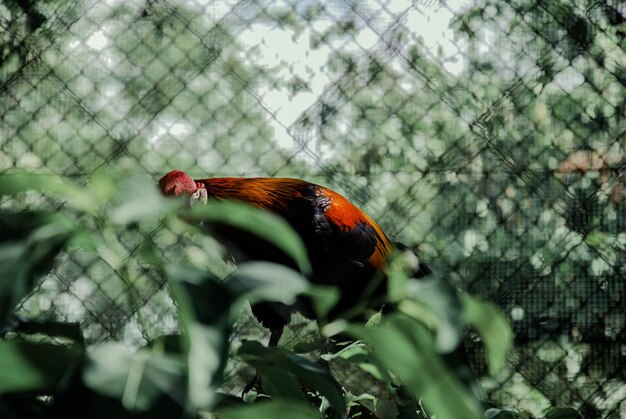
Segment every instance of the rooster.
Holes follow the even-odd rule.
[[[394,248],[408,250],[405,246],[392,242],[376,222],[344,197],[331,189],[302,180],[287,178],[219,178],[193,179],[181,171],[175,170],[168,173],[159,180],[159,187],[165,196],[189,195],[193,201],[205,201],[211,199],[242,201],[271,212],[285,219],[302,239],[308,253],[312,269],[310,280],[314,283],[338,287],[340,300],[329,314],[329,319],[335,318],[360,304],[373,305],[386,291],[385,265],[388,256]],[[214,233],[225,242],[237,263],[246,260],[263,260],[282,264],[295,268],[294,262],[278,249],[245,232],[226,226],[214,226]],[[271,332],[269,346],[276,346],[284,327],[290,320],[291,313],[298,311],[308,318],[314,319],[314,313],[306,299],[300,297],[292,306],[276,302],[258,303],[252,307],[253,315]],[[413,277],[421,277],[429,274],[430,270],[425,264],[416,262]]]
[[[388,256],[395,250],[407,253],[408,259],[413,260],[411,277],[418,279],[432,275],[430,268],[419,260],[414,251],[401,243],[392,242],[376,222],[340,194],[328,188],[302,180],[287,178],[217,178],[193,179],[182,171],[174,170],[159,179],[159,187],[165,196],[190,195],[191,203],[205,202],[209,199],[242,201],[271,212],[285,219],[301,237],[309,256],[312,272],[309,279],[316,284],[330,285],[339,288],[341,298],[328,315],[328,320],[354,313],[362,313],[364,307],[379,308],[379,304],[386,291],[386,265]],[[297,269],[294,261],[279,249],[248,233],[229,226],[213,225],[213,231],[226,245],[236,262],[248,260],[263,260],[282,264]],[[276,346],[293,312],[299,312],[309,319],[315,319],[315,314],[306,298],[298,298],[294,304],[288,305],[276,302],[257,303],[252,306],[253,313],[263,326],[270,330],[269,346]],[[480,395],[480,388],[472,372],[465,346],[462,341],[456,349],[443,355],[444,361],[462,383],[476,395]],[[256,377],[244,388],[243,395],[256,384]]]

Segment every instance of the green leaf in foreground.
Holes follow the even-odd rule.
[[[76,227],[66,218],[58,215],[36,212],[25,211],[18,213],[0,213],[0,278],[11,278],[0,282],[0,324],[4,323],[6,318],[13,309],[23,298],[29,294],[36,285],[38,279],[52,268],[56,257],[68,242],[74,233]]]
[[[531,419],[530,415],[513,410],[507,409],[490,408],[485,411],[484,418],[487,419]]]
[[[110,216],[111,221],[120,224],[125,224],[136,221],[139,221],[147,217],[158,217],[167,213],[181,204],[175,200],[165,198],[159,191],[151,178],[142,176],[135,174],[126,179],[119,188],[117,199],[118,203],[112,210]]]
[[[156,404],[158,400],[166,395],[183,406],[186,400],[185,387],[185,366],[183,361],[178,357],[157,353],[146,348],[133,353],[120,344],[109,343],[93,348],[90,352],[89,357],[90,361],[83,371],[83,380],[88,387],[99,393],[119,400],[126,409],[133,411],[145,411],[150,409]]]
[[[66,339],[71,342],[81,346],[85,345],[84,339],[78,323],[60,322],[49,320],[42,320],[26,319],[13,315],[10,317],[4,330],[0,330],[0,333],[10,332],[27,335],[42,335],[51,338],[59,338]]]
[[[51,174],[41,175],[37,174],[17,173],[15,174],[9,174],[0,176],[0,195],[10,195],[22,192],[29,191],[50,192],[66,199],[69,204],[75,208],[94,213],[96,204],[94,199],[85,191],[63,177]]]
[[[291,399],[300,399],[296,392],[300,393],[297,383],[309,387],[317,391],[327,399],[332,407],[339,413],[340,417],[345,417],[347,409],[341,386],[329,372],[315,363],[298,355],[276,348],[268,348],[255,341],[245,341],[237,352],[237,357],[257,369],[262,378],[265,387],[269,384],[268,392],[275,397],[285,397]],[[289,387],[285,388],[285,383],[289,383]]]
[[[309,286],[309,282],[299,273],[285,266],[273,263],[260,261],[253,261],[240,264],[237,269],[229,278],[226,283],[226,287],[241,298],[248,300],[251,304],[261,301],[275,301],[287,304],[293,303],[298,295],[308,290]]]
[[[358,366],[360,368],[388,386],[388,388],[391,388],[392,379],[388,371],[379,359],[364,348],[362,345],[352,345],[341,352],[340,356],[347,361]]]
[[[319,318],[324,319],[335,306],[341,297],[339,289],[337,287],[320,285],[310,285],[306,293],[310,300]]]
[[[583,419],[581,415],[575,409],[566,407],[553,407],[546,412],[544,419]]]
[[[322,419],[321,414],[311,407],[305,404],[282,401],[270,401],[249,406],[229,408],[225,409],[219,411],[219,417],[223,419],[275,419],[279,418],[300,419]]]
[[[46,343],[37,343],[13,340],[15,341],[0,341],[0,390],[0,394],[18,392],[50,390],[66,376],[71,373],[83,358],[83,350],[76,346],[69,346]]]
[[[196,205],[189,211],[187,218],[198,221],[203,221],[209,225],[214,224],[219,224],[231,226],[252,234],[275,246],[292,259],[303,273],[308,274],[311,270],[306,249],[301,239],[298,235],[284,219],[268,212],[243,203],[228,201],[210,201],[205,205]]]
[[[408,281],[407,286],[407,298],[400,302],[400,309],[404,312],[434,329],[436,333],[436,343],[438,351],[442,353],[448,353],[457,348],[465,332],[465,325],[461,320],[462,306],[455,288],[441,277],[416,281]]]
[[[481,408],[478,402],[461,384],[446,367],[437,351],[434,337],[420,321],[403,314],[396,314],[388,317],[380,327],[375,328],[359,326],[351,326],[347,330],[355,336],[363,339],[373,348],[376,355],[383,365],[400,379],[415,398],[421,399],[429,410],[436,414],[438,419],[456,419],[460,418],[473,419],[482,418]]]
[[[489,369],[491,375],[496,375],[505,364],[506,360],[506,355],[511,348],[513,343],[513,335],[511,327],[501,310],[493,304],[479,300],[467,294],[463,293],[460,297],[463,304],[463,317],[466,323],[476,330],[483,340],[487,354],[487,361]]]
[[[226,285],[207,273],[197,269],[177,266],[168,266],[166,270],[174,297],[179,307],[179,316],[182,330],[181,341],[182,354],[187,366],[188,399],[191,409],[209,409],[218,401],[217,391],[223,377],[223,370],[227,362],[228,343],[233,321],[232,314],[237,295],[229,290]]]

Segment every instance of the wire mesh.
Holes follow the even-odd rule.
[[[624,162],[626,127],[626,6],[620,1],[561,0],[391,1],[294,1],[228,0],[64,1],[28,2],[8,0],[0,4],[0,174],[18,171],[63,174],[83,183],[100,167],[138,167],[156,179],[174,167],[199,176],[295,176],[322,183],[344,193],[377,219],[393,237],[418,246],[427,261],[463,289],[497,302],[512,319],[517,344],[502,375],[483,381],[489,398],[502,405],[533,410],[551,403],[578,407],[587,418],[626,417],[626,333],[625,329],[626,221]],[[137,278],[130,297],[122,275],[100,258],[75,252],[63,255],[58,267],[20,308],[27,314],[80,322],[91,343],[113,338],[136,345],[177,325],[162,280],[139,265],[130,267]],[[175,247],[180,239],[156,225],[149,231],[130,231],[119,239],[131,257],[142,237],[158,235]],[[0,205],[56,206],[60,204],[27,195]],[[478,372],[483,368],[479,345],[471,345]]]

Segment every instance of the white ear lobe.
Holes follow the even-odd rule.
[[[191,195],[190,200],[190,207],[193,207],[199,203],[203,204],[207,204],[208,198],[206,189],[202,188],[199,188]]]

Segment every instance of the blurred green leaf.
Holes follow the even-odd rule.
[[[11,341],[0,341],[0,384],[0,394],[31,391],[49,391],[71,373],[76,368],[83,358],[83,350],[78,346],[70,346],[47,343],[38,343],[23,341],[13,340]]]
[[[280,401],[287,401],[303,403],[308,403],[295,377],[287,371],[280,368],[280,366],[274,366],[274,368],[263,368],[263,372],[259,371],[262,381],[262,392],[271,395],[273,399]]]
[[[133,174],[120,185],[116,200],[118,204],[111,212],[111,221],[120,224],[126,224],[135,221],[139,221],[147,217],[158,217],[163,215],[179,205],[178,201],[164,198],[150,177]]]
[[[339,357],[344,358],[346,354],[348,354],[353,350],[357,350],[358,353],[360,348],[361,349],[365,348],[366,344],[360,340],[356,340],[349,342],[341,342],[337,345],[341,348],[335,352],[331,353],[322,354],[321,358],[327,361],[330,361]],[[331,340],[329,344],[333,343]],[[346,346],[340,346],[338,345],[345,345]],[[345,332],[345,326],[343,330]]]
[[[395,251],[390,255],[387,269],[388,281],[388,294],[391,301],[397,301],[404,298],[408,281],[406,259],[402,252]]]
[[[223,379],[223,372],[228,360],[228,341],[230,334],[230,328],[226,329],[194,323],[187,327],[187,335],[189,340],[188,361],[189,402],[196,409],[201,410],[210,408],[218,401],[219,397],[217,391]]]
[[[64,338],[84,347],[85,342],[78,323],[61,322],[46,320],[23,319],[16,316],[9,316],[9,323],[10,327],[5,328],[4,333],[11,332],[21,334],[32,335],[36,334],[52,338]]]
[[[228,358],[228,341],[234,320],[233,305],[237,297],[223,284],[206,272],[197,269],[177,266],[167,266],[166,270],[174,297],[178,305],[182,331],[180,344],[188,366],[189,400],[194,409],[208,409],[218,400],[217,390],[222,380],[222,374]]]
[[[372,394],[364,393],[357,395],[353,395],[349,392],[346,397],[348,401],[349,411],[349,418],[367,418],[390,419],[400,419],[398,407],[395,401],[377,397],[376,395]],[[408,417],[404,419],[409,419]]]
[[[186,379],[185,364],[179,357],[161,354],[148,349],[141,349],[134,354],[121,344],[109,343],[90,348],[89,361],[83,372],[83,380],[88,387],[99,393],[119,400],[126,409],[133,411],[147,411],[163,396],[171,397],[181,405],[185,405],[186,397]]]
[[[203,221],[209,224],[218,223],[238,228],[251,233],[275,246],[295,261],[300,270],[305,274],[311,273],[311,269],[306,249],[301,239],[286,221],[275,215],[247,204],[230,201],[218,201],[212,200],[206,205],[196,205],[189,212],[187,217],[192,220]]]
[[[383,314],[381,309],[369,317],[366,323],[366,327],[377,327],[381,322],[383,318]]]
[[[335,306],[341,297],[339,289],[336,287],[313,284],[311,284],[308,289],[304,292],[310,299],[316,314],[317,314],[318,318],[324,319]]]
[[[291,348],[289,348],[292,352],[300,354],[301,353],[308,353],[321,350],[320,349],[321,344],[320,340],[314,340],[300,340],[295,343]],[[287,346],[282,346],[285,347]]]
[[[485,411],[484,418],[487,419],[531,419],[529,415],[514,410],[508,409],[490,408]]]
[[[220,418],[227,419],[274,419],[278,418],[301,419],[321,419],[322,415],[307,404],[282,401],[271,401],[248,406],[223,409],[218,412]]]
[[[198,409],[210,408],[218,399],[217,392],[228,357],[228,341],[232,326],[242,304],[247,301],[279,301],[287,303],[293,302],[296,296],[308,288],[308,284],[300,274],[286,267],[266,262],[248,262],[240,265],[238,270],[225,282],[221,282],[207,273],[198,269],[167,265],[166,270],[170,279],[174,296],[179,306],[181,323],[183,328],[182,341],[184,350],[188,358],[189,372],[189,398],[192,406]],[[281,393],[288,388],[286,382],[274,382],[268,372],[268,384],[273,382],[277,392]]]
[[[340,356],[347,361],[354,364],[388,386],[391,386],[392,379],[388,371],[380,360],[380,359],[372,354],[362,345],[356,346],[351,346],[340,352]]]
[[[89,178],[89,188],[96,198],[97,202],[101,204],[107,203],[111,201],[119,190],[119,181],[124,176],[120,173],[100,168],[93,173]]]
[[[165,335],[162,335],[152,340],[145,346],[153,349],[156,353],[168,353],[174,355],[183,353],[182,352],[181,340],[182,338],[180,334],[169,334]]]
[[[38,212],[24,212],[12,214],[0,213],[0,278],[12,278],[0,282],[0,325],[4,323],[7,316],[21,300],[29,294],[36,285],[38,279],[52,268],[56,257],[70,239],[76,228],[68,219],[59,215],[54,215]]]
[[[342,393],[342,388],[330,372],[313,362],[295,354],[276,348],[268,348],[255,341],[245,341],[237,352],[237,357],[257,369],[265,384],[266,376],[271,386],[271,395],[278,397],[286,395],[290,398],[295,398],[295,391],[293,387],[296,382],[316,390],[328,400],[330,404],[342,418],[346,416],[346,403]],[[286,383],[290,383],[288,387],[284,387]]]
[[[21,192],[29,191],[50,192],[58,195],[67,200],[70,205],[78,209],[93,213],[95,209],[95,201],[87,192],[63,177],[51,174],[41,175],[37,174],[15,173],[17,174],[0,175],[0,195],[15,194]]]
[[[278,301],[286,304],[290,304],[294,302],[296,297],[309,289],[309,282],[299,273],[285,266],[269,262],[255,261],[242,263],[238,265],[238,269],[230,276],[226,283],[226,287],[236,295],[246,299],[252,304],[261,301]]]
[[[440,419],[455,419],[460,418],[477,419],[482,417],[481,408],[477,401],[461,384],[446,367],[437,352],[435,340],[432,335],[421,322],[405,314],[397,313],[387,317],[381,326],[376,328],[357,326],[348,327],[349,332],[359,338],[364,339],[373,348],[374,352],[382,364],[400,379],[416,398],[421,398],[426,406]]]
[[[465,331],[465,326],[462,320],[462,306],[456,289],[446,281],[439,278],[408,281],[405,301],[400,301],[400,309],[404,312],[419,320],[435,330],[437,350],[443,353],[451,352],[458,347]]]
[[[463,306],[463,317],[466,323],[475,329],[481,337],[484,343],[487,354],[487,362],[491,376],[497,374],[504,366],[506,362],[506,355],[513,345],[513,333],[510,325],[503,313],[498,307],[491,303],[479,300],[463,292],[460,296]]]
[[[184,326],[198,322],[203,324],[224,326],[230,324],[231,305],[240,296],[231,292],[225,283],[208,272],[192,267],[176,265],[165,265],[165,272],[169,280],[172,292],[179,305],[181,320]]]

